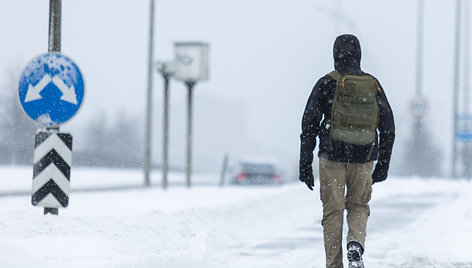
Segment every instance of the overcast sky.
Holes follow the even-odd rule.
[[[415,92],[416,15],[417,2],[409,0],[382,1],[370,0],[339,0],[335,1],[297,0],[241,0],[237,1],[193,0],[156,0],[156,12],[155,59],[168,60],[173,59],[173,41],[201,41],[210,44],[210,81],[196,85],[195,97],[209,96],[215,100],[244,102],[246,120],[245,131],[251,141],[259,143],[258,152],[251,151],[250,145],[245,153],[274,155],[287,165],[295,166],[298,160],[300,123],[306,101],[315,82],[333,69],[332,48],[335,37],[342,33],[352,33],[359,37],[363,52],[362,69],[376,76],[384,87],[395,114],[397,129],[397,143],[394,150],[394,166],[401,161],[404,142],[411,133],[412,120],[408,110],[408,104]],[[143,121],[146,81],[149,1],[99,0],[63,0],[62,52],[75,60],[83,72],[87,90],[84,105],[79,114],[62,128],[73,133],[87,124],[88,120],[104,113],[110,117],[117,116],[121,109]],[[429,0],[425,2],[424,71],[424,91],[430,106],[426,121],[448,163],[451,155],[452,119],[453,55],[455,0]],[[49,0],[22,0],[14,1],[0,0],[0,83],[9,70],[20,73],[30,59],[47,51]],[[162,80],[156,73],[154,80],[155,118],[159,123],[162,99]],[[185,89],[181,82],[173,82],[171,97],[172,103],[182,103],[185,99]],[[161,131],[160,123],[153,128],[157,134]]]

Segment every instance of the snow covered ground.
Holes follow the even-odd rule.
[[[189,190],[182,186],[183,174],[171,174],[170,179],[173,184],[165,191],[159,188],[159,172],[153,173],[153,188],[141,190],[142,172],[138,170],[73,169],[71,183],[72,189],[69,208],[59,210],[59,216],[43,215],[42,208],[31,206],[29,191],[31,187],[32,168],[0,167],[0,267],[238,267],[324,267],[324,255],[321,224],[321,207],[318,188],[312,193],[301,183],[289,184],[279,187],[217,187],[218,175],[195,176],[196,185]],[[432,179],[392,178],[383,183],[375,185],[368,230],[365,259],[366,267],[472,267],[472,182]],[[118,189],[124,186],[134,186],[129,190],[103,191],[78,191],[107,185]],[[14,191],[17,195],[4,195]]]

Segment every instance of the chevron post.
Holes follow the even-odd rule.
[[[70,176],[72,157],[72,138],[71,134],[41,131],[36,134],[35,142],[33,174],[32,197],[32,204],[35,206],[42,206],[46,209],[53,208],[64,208],[68,206],[70,189]]]

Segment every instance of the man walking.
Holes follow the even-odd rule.
[[[358,39],[352,35],[341,35],[335,39],[333,52],[335,70],[317,81],[311,93],[304,112],[302,124],[299,179],[313,191],[314,181],[312,165],[317,136],[319,140],[319,163],[320,193],[323,206],[323,217],[322,221],[327,268],[343,268],[342,238],[344,208],[347,210],[347,221],[349,229],[347,236],[347,255],[350,267],[363,267],[362,257],[365,247],[366,227],[370,209],[368,203],[371,197],[373,183],[380,182],[387,178],[391,154],[395,137],[395,130],[393,114],[384,91],[377,79],[371,75],[363,72],[360,67],[361,51]],[[377,160],[374,171],[372,165]]]

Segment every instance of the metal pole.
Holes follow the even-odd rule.
[[[62,13],[61,11],[62,4],[62,0],[50,0],[49,5],[49,21],[48,48],[48,52],[61,52],[61,31],[62,27],[61,22]],[[49,213],[53,215],[58,215],[59,209],[55,208],[44,207],[44,215]],[[59,132],[59,126],[55,127],[46,129],[49,131],[55,131]]]
[[[162,74],[164,81],[164,108],[163,131],[163,150],[162,173],[162,185],[163,189],[166,189],[168,185],[168,177],[167,179],[168,171],[168,154],[169,132],[169,87],[170,77],[167,73],[163,72]]]
[[[225,178],[227,170],[228,164],[228,154],[225,154],[224,156],[223,163],[220,176],[220,186],[224,186],[225,182]]]
[[[146,112],[146,122],[145,137],[144,160],[144,186],[150,187],[150,178],[151,160],[152,138],[152,94],[153,78],[152,74],[153,64],[153,59],[154,24],[154,0],[150,0],[150,24],[149,29],[148,62],[147,87]]]
[[[50,0],[49,17],[48,52],[57,52],[57,53],[61,52],[61,33],[62,25],[61,21],[62,15],[62,0]],[[47,130],[50,131],[54,131],[59,132],[59,125],[54,127],[48,127]]]
[[[193,88],[195,84],[195,82],[191,81],[186,81],[185,83],[188,89],[188,98],[187,119],[188,117],[187,124],[187,152],[186,173],[186,186],[189,187],[191,186],[191,181],[192,159],[192,98]]]
[[[458,112],[458,97],[459,83],[460,61],[460,43],[461,35],[460,37],[461,30],[460,26],[461,20],[461,0],[456,0],[456,11],[455,34],[455,42],[454,65],[454,76],[453,91],[454,89],[453,98],[453,123],[454,121],[453,129],[454,133],[453,133],[452,168],[452,177],[457,178],[456,166],[457,158],[457,130],[458,124],[457,120]]]
[[[61,8],[62,4],[62,0],[50,0],[49,19],[49,25],[48,52],[61,52],[61,30],[62,26],[61,21],[62,13]],[[59,132],[59,126],[47,128],[47,130]]]
[[[49,19],[49,28],[48,51],[51,52],[61,52],[61,18],[62,14],[61,13],[62,0],[50,0]]]
[[[418,0],[418,6],[417,29],[417,43],[416,54],[417,58],[416,65],[416,95],[421,97],[422,93],[422,80],[423,74],[422,70],[423,64],[423,30],[424,4],[424,0]]]
[[[464,20],[465,18],[464,27],[464,58],[463,87],[464,96],[463,97],[463,111],[464,115],[469,116],[470,88],[469,80],[470,74],[470,17],[470,1],[464,1]],[[462,145],[462,163],[464,175],[467,179],[470,179],[472,171],[472,167],[470,166],[471,154],[471,146],[470,142],[464,142]]]
[[[416,98],[421,98],[422,94],[423,65],[423,35],[424,1],[422,0],[418,0],[417,21],[417,36],[416,59]],[[414,146],[416,147],[414,156],[415,166],[415,175],[423,175],[422,166],[422,157],[421,153],[423,148],[420,148],[421,144],[421,140],[422,136],[418,134],[423,131],[422,126],[422,120],[419,116],[415,118],[414,126],[414,130],[416,134],[414,136]]]
[[[463,92],[464,90],[463,104],[464,114],[469,115],[469,104],[470,98],[469,91],[470,85],[469,81],[470,69],[470,40],[470,1],[464,1],[464,16],[465,20],[464,27],[464,57],[463,55],[464,63],[464,68],[463,75],[464,73],[463,82]]]

